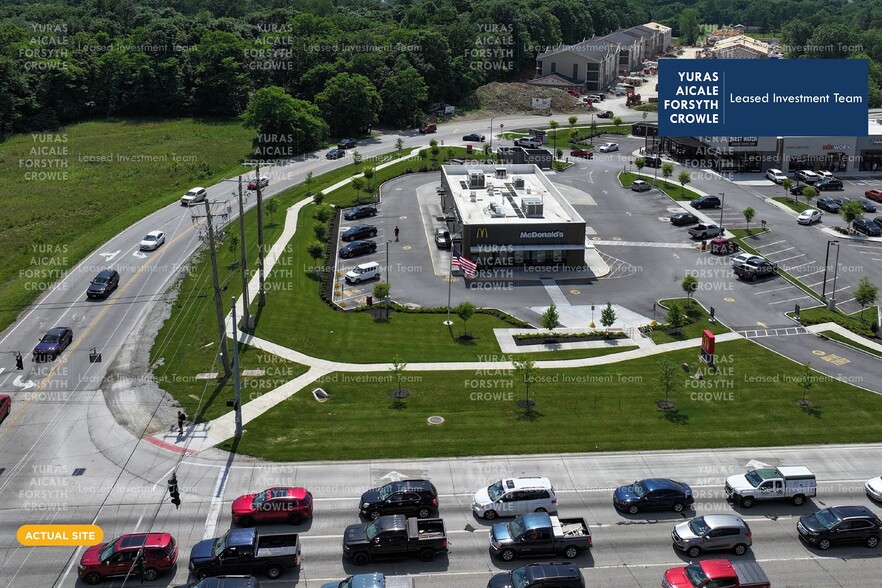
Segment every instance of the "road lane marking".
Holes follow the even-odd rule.
[[[765,245],[759,246],[753,247],[758,250],[767,247],[785,242],[785,240],[778,240],[780,241],[773,242]]]
[[[220,508],[223,503],[223,494],[230,469],[225,467],[220,470],[211,501],[206,520],[203,540],[211,539],[215,537],[215,532],[220,512]]]
[[[794,286],[791,283],[790,285],[778,288],[763,291],[755,292],[754,295],[758,295],[789,289]]]

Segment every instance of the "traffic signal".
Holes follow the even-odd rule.
[[[180,496],[178,488],[178,482],[175,474],[173,473],[172,477],[168,481],[168,489],[171,499],[172,504],[176,505],[176,509],[180,506],[181,502]]]

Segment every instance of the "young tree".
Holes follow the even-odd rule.
[[[326,223],[316,223],[314,226],[314,234],[317,239],[322,242],[327,242],[328,238],[328,227]]]
[[[666,407],[670,407],[669,400],[669,396],[676,386],[676,377],[679,372],[678,366],[669,359],[664,357],[656,363],[659,371],[658,376],[658,382],[665,395],[664,403]]]
[[[309,171],[306,175],[303,183],[306,190],[306,195],[307,197],[311,195],[311,188],[314,182],[313,172]]]
[[[868,276],[863,276],[860,280],[857,288],[854,293],[855,301],[861,305],[861,311],[860,318],[863,319],[863,312],[866,307],[875,304],[878,298],[878,287],[869,281]]]
[[[843,219],[850,225],[853,220],[862,216],[863,214],[863,207],[859,201],[851,200],[844,203],[840,208],[839,212]]]
[[[667,322],[675,332],[679,332],[682,327],[686,325],[687,318],[678,302],[672,302],[667,315]]]
[[[541,320],[543,328],[551,330],[557,327],[559,323],[559,313],[554,303],[553,302],[543,314]]]
[[[684,194],[685,190],[685,185],[689,183],[691,180],[690,174],[686,171],[681,171],[678,175],[678,180],[681,186],[681,194]]]
[[[687,295],[687,305],[691,306],[692,302],[692,297],[694,293],[698,287],[698,280],[696,276],[691,274],[687,274],[683,279],[681,283],[681,287]]]
[[[575,130],[575,125],[576,125],[578,121],[578,117],[574,115],[568,118],[568,120],[570,131],[570,136],[572,136]]]
[[[273,216],[274,212],[278,210],[278,200],[272,198],[265,201],[263,205],[265,210],[269,214],[270,218],[270,225],[273,225]]]
[[[235,254],[239,245],[239,238],[238,234],[234,233],[229,233],[226,240],[228,244],[228,249],[231,253]]]
[[[362,176],[357,176],[359,177],[354,177],[351,181],[351,185],[353,189],[356,193],[357,202],[361,202],[361,198],[360,193],[364,187],[365,181]]]
[[[670,163],[663,163],[661,168],[662,176],[666,182],[670,178],[674,171],[674,165]]]
[[[373,179],[375,175],[375,170],[372,168],[368,168],[364,170],[363,175],[366,181],[366,185],[365,190],[369,195],[373,190]]]
[[[785,192],[785,197],[789,195],[789,191],[793,184],[793,180],[790,178],[784,178],[782,181],[782,186]]]
[[[517,360],[513,361],[514,371],[514,375],[517,380],[524,382],[525,388],[525,401],[523,406],[528,413],[531,412],[534,403],[530,401],[529,394],[530,385],[536,381],[536,373],[535,362],[531,359]]]
[[[755,216],[756,212],[752,207],[748,207],[743,210],[743,215],[746,221],[747,225],[747,232],[750,233],[749,224]]]
[[[389,319],[389,303],[390,291],[391,285],[387,282],[379,282],[374,285],[373,292],[374,299],[385,301],[385,318]]]
[[[325,247],[323,243],[319,241],[315,240],[310,242],[307,246],[307,251],[310,256],[315,262],[321,257],[324,251]]]
[[[803,388],[803,396],[799,403],[802,405],[806,404],[805,396],[809,390],[813,387],[814,379],[813,373],[811,367],[811,362],[807,362],[801,367],[803,368],[800,373],[797,380],[798,385]]]
[[[551,130],[553,146],[553,153],[557,154],[558,152],[556,146],[557,134],[557,130],[559,126],[558,122],[554,120],[549,122],[550,131]],[[561,157],[558,154],[557,157]]]
[[[643,168],[646,164],[646,161],[644,157],[638,157],[634,160],[634,164],[637,168],[639,173]]]
[[[397,390],[400,398],[401,388],[401,379],[406,369],[407,363],[401,360],[397,354],[393,359],[392,366],[393,366],[390,370],[396,378],[397,382]]]
[[[622,118],[617,116],[613,118],[613,124],[617,127],[621,126],[622,122]]]
[[[590,143],[593,147],[593,138],[597,135],[598,125],[598,123],[594,119],[592,116],[592,120],[589,126],[590,132]]]
[[[608,302],[605,308],[601,312],[601,324],[608,329],[610,327],[615,323],[617,317],[615,312],[612,306],[611,302]],[[606,332],[604,336],[607,336]]]
[[[403,150],[402,149],[404,144],[403,139],[399,137],[396,141],[395,143],[395,147],[397,151]]]
[[[355,168],[356,172],[360,171],[360,167],[363,159],[363,157],[358,150],[353,150],[351,154],[354,168]]]
[[[466,301],[459,304],[454,310],[457,315],[464,323],[464,332],[463,337],[467,337],[467,322],[474,314],[477,308],[470,302]]]
[[[811,186],[805,186],[802,192],[803,197],[805,198],[806,204],[809,204],[811,198],[813,198],[818,195],[818,190]]]

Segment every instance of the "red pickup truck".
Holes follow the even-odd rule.
[[[716,559],[691,563],[687,566],[674,568],[667,570],[662,584],[663,588],[707,588],[713,586],[724,586],[734,588],[770,588],[770,583],[761,567],[755,562],[750,561],[738,562],[733,562],[723,559]]]

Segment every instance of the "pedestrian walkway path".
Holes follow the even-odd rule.
[[[768,337],[799,335],[803,335],[808,333],[805,327],[799,326],[790,326],[789,327],[762,329],[739,330],[738,333],[748,339]]]

